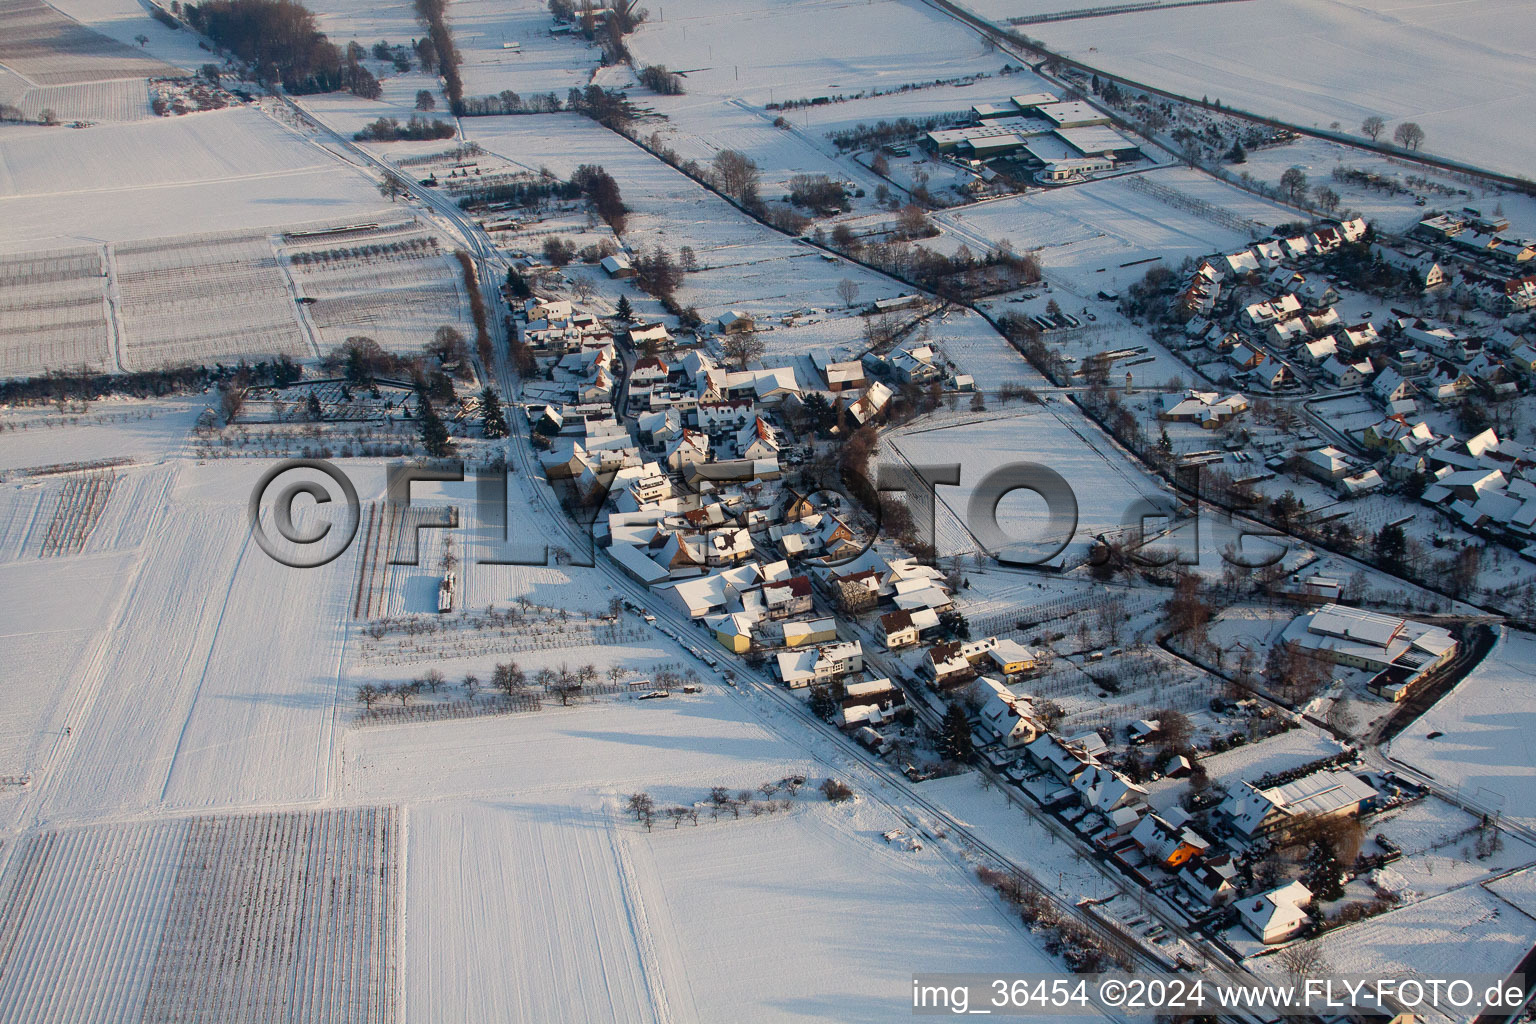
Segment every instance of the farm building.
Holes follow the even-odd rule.
[[[1369,684],[1382,695],[1397,701],[1431,672],[1450,661],[1458,649],[1457,639],[1446,628],[1329,603],[1314,613],[1301,616],[1292,621],[1281,634],[1282,642],[1334,663],[1376,671],[1377,677]]]
[[[1248,839],[1283,831],[1294,822],[1356,816],[1378,795],[1372,787],[1350,772],[1343,770],[1324,770],[1293,781],[1261,790],[1246,782],[1222,804],[1222,815],[1236,833]]]

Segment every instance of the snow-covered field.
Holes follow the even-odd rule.
[[[976,550],[975,523],[969,519],[969,505],[980,484],[993,473],[1025,461],[1043,466],[1067,481],[1075,498],[1075,510],[1065,510],[1058,526],[1043,498],[1031,491],[1017,490],[1005,496],[996,508],[996,521],[1010,541],[1050,549],[1065,545],[1064,556],[1075,565],[1097,534],[1122,528],[1129,513],[1135,523],[1138,496],[1158,493],[1137,467],[1087,425],[1070,423],[1047,408],[1031,406],[976,416],[973,422],[933,429],[909,428],[897,432],[887,441],[912,465],[960,464],[959,486],[938,486],[939,505],[935,517],[936,542],[941,555]]]
[[[7,224],[0,246],[5,251],[52,249],[68,245],[295,224],[376,210],[380,201],[373,183],[300,135],[254,108],[238,108],[77,130],[7,125],[5,146],[0,148],[0,216]]]
[[[1262,3],[1232,3],[1027,25],[1019,30],[1091,65],[1193,98],[1208,96],[1236,108],[1323,129],[1338,120],[1344,132],[1357,132],[1364,117],[1380,115],[1390,123],[1414,120],[1427,132],[1423,149],[1510,174],[1525,174],[1530,164],[1536,117],[1527,101],[1536,85],[1528,55],[1536,48],[1536,24],[1523,0],[1490,0],[1476,4],[1416,4],[1395,0],[1274,0]],[[988,18],[1001,19],[1042,12],[1038,0],[967,0],[966,7]],[[1283,47],[1284,59],[1264,59],[1264,44]]]
[[[1137,180],[1144,178],[1221,210],[1232,217],[1268,226],[1297,219],[1295,213],[1186,168],[1171,167],[1025,196],[990,201],[941,216],[956,236],[976,247],[976,240],[1010,241],[1017,251],[1035,251],[1050,281],[1063,283],[1085,299],[1101,290],[1118,291],[1144,276],[1154,260],[1174,270],[1185,257],[1196,258],[1226,248],[1240,248],[1252,241],[1250,234],[1137,189]]]
[[[396,999],[398,935],[391,921],[398,881],[396,816],[389,809],[355,808],[100,825],[30,834],[13,856],[5,878],[6,900],[0,939],[0,1015],[9,1020],[70,1021],[172,1020],[204,1015],[218,1019],[360,1022],[392,1019]]]
[[[685,74],[688,95],[734,95],[756,104],[864,89],[951,78],[980,71],[995,71],[1002,62],[999,53],[989,51],[978,36],[936,10],[898,0],[857,3],[838,0],[703,3],[694,0],[668,4],[664,16],[654,13],[629,42],[639,64],[661,64]]]
[[[1530,948],[1533,921],[1503,899],[1477,886],[1467,886],[1378,917],[1331,931],[1315,942],[1331,974],[1408,978],[1446,977],[1477,974],[1503,977],[1516,968]],[[1248,960],[1249,966],[1272,976],[1284,975],[1284,968],[1275,956]],[[1447,1016],[1436,1013],[1419,1018],[1434,1021],[1466,1020],[1466,1016]]]
[[[1532,701],[1536,682],[1536,636],[1507,629],[1487,658],[1446,696],[1396,738],[1390,747],[1393,758],[1427,773],[1439,785],[1459,792],[1463,798],[1529,825],[1536,824],[1536,801],[1528,784],[1536,764],[1536,712]]]

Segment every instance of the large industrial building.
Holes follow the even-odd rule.
[[[1014,96],[1006,103],[981,103],[971,108],[971,125],[928,132],[924,143],[930,152],[948,154],[962,160],[981,162],[1003,159],[1017,164],[1044,184],[1073,182],[1142,157],[1139,146],[1111,127],[1109,117],[1083,101],[1062,101],[1048,92]]]

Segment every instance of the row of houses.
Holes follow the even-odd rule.
[[[1225,284],[1253,279],[1254,275],[1280,273],[1285,281],[1290,282],[1293,265],[1310,257],[1335,251],[1345,244],[1363,240],[1369,227],[1363,218],[1324,222],[1311,231],[1288,237],[1262,240],[1242,249],[1202,259],[1172,301],[1182,319],[1210,316]],[[1279,307],[1262,304],[1247,314],[1250,325],[1262,328],[1301,309],[1299,301],[1292,310],[1288,301]],[[1332,300],[1320,291],[1315,304],[1320,305]]]
[[[1473,207],[1433,214],[1420,220],[1409,234],[1425,243],[1442,263],[1453,262],[1458,269],[1452,273],[1442,272],[1442,280],[1455,290],[1457,297],[1495,315],[1504,316],[1536,308],[1536,240],[1510,235],[1508,220],[1499,215],[1487,216]]]

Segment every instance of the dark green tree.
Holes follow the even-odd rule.
[[[1405,532],[1401,524],[1389,524],[1379,532],[1374,543],[1374,551],[1384,567],[1394,572],[1400,572],[1403,566],[1407,548],[1407,540]]]
[[[829,720],[837,713],[838,705],[832,694],[831,689],[825,685],[816,685],[811,688],[809,699],[809,706],[812,712],[824,720]]]
[[[967,761],[974,753],[974,745],[971,734],[971,728],[964,710],[959,703],[951,703],[943,718],[939,740],[940,751],[946,759],[959,762]]]
[[[417,423],[420,439],[428,455],[435,457],[442,457],[452,454],[453,448],[450,435],[444,423],[434,408],[425,388],[418,390],[419,408]]]
[[[493,439],[507,437],[509,429],[499,397],[494,388],[488,386],[483,389],[480,397],[483,420],[482,419],[484,437]]]

